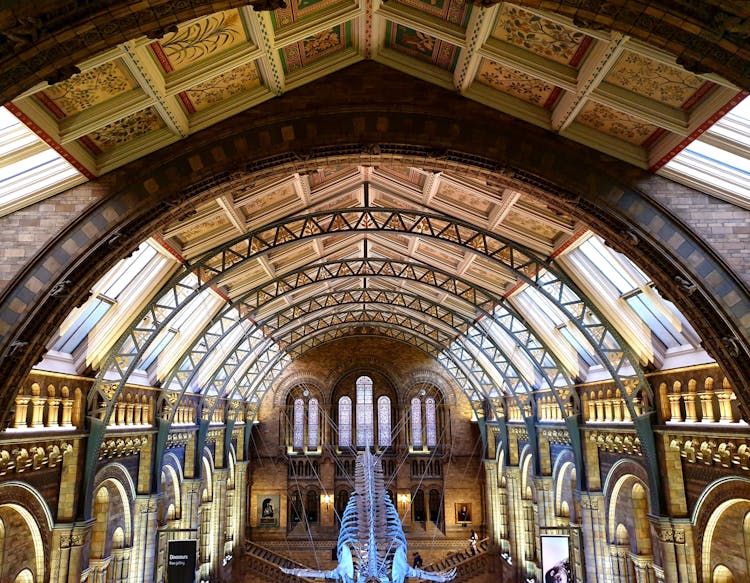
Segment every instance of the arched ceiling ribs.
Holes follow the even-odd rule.
[[[469,400],[477,418],[483,418],[487,402],[487,396],[480,383],[471,373],[464,368],[463,364],[454,360],[454,356],[445,351],[430,338],[422,338],[424,343],[433,349],[429,351],[439,360],[444,357],[445,362],[451,362],[452,366],[446,370],[456,381]],[[301,355],[314,348],[341,338],[348,330],[361,328],[363,322],[348,322],[338,326],[325,328],[297,341],[288,348],[288,353],[279,353],[277,359],[287,358],[291,363],[290,354]],[[249,379],[250,371],[244,375],[248,388],[242,397],[248,402],[249,406],[246,410],[246,421],[251,422],[265,394],[271,389],[278,374],[278,366],[273,364],[268,367],[270,372],[276,375],[272,378],[262,373],[253,380]],[[384,326],[379,322],[369,322],[367,326],[378,328],[380,333],[405,343],[408,336],[418,336],[413,331],[395,326]],[[394,330],[405,334],[396,336],[392,334]],[[497,416],[497,411],[492,413]]]
[[[122,336],[104,362],[93,388],[91,397],[100,396],[107,417],[125,381],[157,334],[190,300],[209,286],[218,284],[224,276],[265,252],[308,239],[346,232],[390,232],[436,239],[485,256],[521,280],[537,289],[559,308],[585,336],[622,391],[632,415],[637,416],[630,393],[620,379],[621,371],[628,365],[633,368],[643,390],[647,390],[640,366],[618,334],[605,320],[591,301],[586,298],[569,278],[532,252],[502,237],[449,217],[429,213],[391,209],[343,209],[289,218],[235,239],[199,259],[194,265],[186,267],[191,274],[177,274],[164,287],[159,299],[147,307],[129,330]],[[105,374],[115,381],[104,381]],[[108,391],[101,391],[104,383],[108,386]]]
[[[407,308],[401,308],[406,312],[403,317],[389,310],[393,307],[386,303],[370,304],[364,309],[359,303],[342,303],[337,305],[316,310],[315,314],[322,312],[312,324],[305,321],[288,331],[284,330],[280,331],[279,337],[286,336],[293,342],[326,327],[332,327],[353,321],[374,321],[405,328],[411,328],[421,334],[429,336],[445,350],[453,353],[474,375],[486,389],[487,396],[502,399],[504,393],[493,378],[487,367],[491,367],[521,408],[529,398],[532,388],[520,372],[504,356],[502,362],[507,366],[501,367],[484,352],[481,346],[465,335],[457,335],[456,331],[447,326],[440,320],[431,319],[422,321],[423,313]],[[432,330],[437,330],[447,337],[447,342],[438,338]],[[472,344],[478,353],[468,350],[464,343]],[[285,343],[279,340],[279,345],[283,350]],[[380,309],[373,309],[369,306],[375,306]]]

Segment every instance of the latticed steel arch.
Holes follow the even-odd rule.
[[[461,314],[420,296],[391,290],[370,290],[348,290],[324,293],[301,301],[254,323],[246,336],[239,338],[234,347],[227,349],[227,361],[221,363],[205,386],[214,385],[219,371],[223,370],[223,379],[228,380],[244,359],[254,348],[250,345],[245,346],[251,337],[262,329],[278,328],[282,320],[289,322],[310,310],[312,306],[340,305],[345,297],[354,302],[372,302],[379,297],[386,297],[391,305],[410,307],[444,321],[463,335],[470,335],[475,344],[481,348],[497,369],[516,369],[512,362],[492,338],[479,330],[476,324]],[[175,401],[187,391],[199,369],[209,356],[211,348],[217,347],[221,339],[220,334],[231,334],[243,321],[235,306],[242,304],[241,300],[229,306],[208,323],[187,354],[166,377],[163,386],[166,390],[162,395],[162,400],[169,403],[164,418],[171,422],[176,410]],[[512,306],[506,305],[503,316],[500,320],[495,320],[494,315],[473,304],[468,304],[485,318],[492,320],[514,340],[537,366],[537,371],[546,381],[547,386],[556,393],[557,378],[562,377],[564,385],[570,387],[571,383],[562,366],[554,360],[554,354],[534,337],[528,326],[518,314],[512,314]],[[522,375],[517,370],[514,375],[503,372],[511,392],[519,398],[510,379],[514,377],[521,379]],[[213,394],[223,395],[223,390],[215,384]],[[288,290],[280,296],[268,298],[271,302],[292,291]],[[524,396],[528,398],[529,388],[525,387]],[[524,343],[518,342],[521,337],[526,338]],[[522,411],[523,403],[519,402]]]
[[[639,433],[650,432],[650,421],[638,423],[639,412],[635,409],[633,401],[639,391],[652,401],[643,373],[638,362],[619,334],[601,315],[596,307],[563,272],[533,252],[503,237],[450,217],[412,210],[356,208],[312,213],[282,220],[237,238],[208,253],[173,277],[163,288],[156,299],[145,308],[131,327],[123,334],[105,359],[89,396],[89,405],[92,410],[101,398],[100,419],[108,417],[122,387],[153,340],[178,311],[202,291],[245,263],[272,249],[288,246],[300,241],[343,232],[390,232],[436,239],[486,257],[522,281],[533,286],[559,309],[584,336],[621,391]],[[636,378],[635,390],[629,391],[620,375],[629,365]],[[640,437],[647,443],[654,442],[651,433]],[[106,374],[115,381],[104,379]]]

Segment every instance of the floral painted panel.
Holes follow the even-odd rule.
[[[608,82],[676,108],[680,107],[692,100],[693,96],[701,89],[705,82],[694,75],[684,70],[654,61],[644,56],[627,52],[619,60],[605,79]]]
[[[549,109],[558,93],[555,86],[516,70],[509,68],[483,58],[476,78],[479,82],[500,91],[532,104]]]
[[[642,145],[659,127],[643,122],[634,117],[594,102],[589,102],[577,117],[576,121],[593,128],[636,145]]]
[[[403,4],[417,9],[456,25],[465,27],[468,21],[470,14],[470,7],[465,0],[397,0],[398,4]]]
[[[590,43],[591,39],[579,31],[573,30],[507,3],[503,3],[502,8],[492,35],[499,40],[513,44],[555,61],[577,67]]]
[[[320,59],[340,51],[350,46],[350,23],[348,22],[320,32],[301,41],[285,47],[281,51],[281,55],[284,72],[288,74]]]
[[[91,143],[97,150],[93,153],[109,152],[120,146],[130,142],[151,132],[165,127],[165,124],[154,108],[149,108],[132,114],[86,136],[86,143]]]
[[[271,14],[272,23],[274,30],[279,30],[288,27],[298,21],[313,16],[322,11],[336,6],[350,4],[349,2],[338,0],[288,0],[285,7],[274,10]]]
[[[240,66],[228,72],[208,80],[193,87],[180,95],[183,103],[188,113],[192,113],[203,110],[211,106],[226,100],[238,94],[253,90],[261,85],[261,78],[256,62],[251,62]]]
[[[204,59],[222,52],[249,40],[238,10],[231,10],[213,14],[205,18],[199,19],[179,28],[176,33],[169,33],[161,40],[150,45],[158,61],[166,73],[183,69]]]
[[[61,119],[80,112],[97,104],[105,102],[112,98],[135,88],[137,84],[125,65],[120,59],[83,72],[40,92],[36,97],[56,118]]]
[[[459,54],[458,47],[427,34],[402,25],[389,22],[386,31],[386,46],[400,52],[437,66],[453,73]]]

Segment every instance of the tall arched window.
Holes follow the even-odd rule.
[[[389,397],[385,396],[380,396],[378,400],[378,447],[389,447],[391,444],[391,402]]]
[[[339,446],[340,448],[351,447],[352,443],[352,402],[349,396],[344,396],[339,399],[338,406],[338,428]]]
[[[293,448],[300,451],[303,447],[304,439],[304,403],[303,399],[299,398],[294,400],[293,419]]]
[[[420,449],[425,445],[429,448],[437,447],[438,443],[438,426],[439,424],[437,406],[438,402],[443,402],[434,385],[429,387],[421,389],[410,401],[411,437],[411,443],[413,448]]]
[[[437,443],[436,408],[435,400],[432,396],[425,399],[425,423],[426,443],[428,447],[435,447]]]
[[[356,382],[356,425],[357,447],[367,447],[372,446],[374,442],[373,401],[373,382],[371,378],[366,376],[360,376]]]
[[[421,401],[418,397],[414,397],[411,401],[411,423],[412,445],[415,447],[422,447],[422,424],[421,405]]]
[[[309,523],[318,522],[319,506],[320,497],[318,492],[314,490],[308,490],[306,497],[306,503],[305,508],[307,520]]]
[[[319,416],[318,400],[315,398],[311,398],[308,403],[308,448],[318,448]]]

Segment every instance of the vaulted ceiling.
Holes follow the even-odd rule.
[[[621,373],[643,380],[644,367],[658,366],[661,360],[634,349],[591,291],[599,284],[578,282],[554,260],[590,229],[613,235],[619,226],[567,210],[570,195],[533,180],[504,179],[502,167],[474,173],[487,160],[453,160],[446,150],[389,153],[385,144],[371,143],[352,155],[296,152],[294,162],[267,172],[243,172],[239,145],[235,171],[200,184],[179,186],[190,192],[160,214],[146,233],[179,261],[164,273],[165,288],[145,298],[128,322],[121,323],[100,366],[95,389],[111,411],[113,388],[124,384],[175,315],[207,289],[224,300],[158,382],[174,392],[193,390],[198,365],[241,320],[250,345],[234,339],[233,365],[221,377],[245,375],[243,380],[208,388],[216,393],[257,400],[277,373],[278,353],[293,357],[344,334],[374,334],[408,342],[435,356],[475,397],[478,412],[483,399],[505,393],[522,394],[541,386],[569,387],[576,373],[552,347],[562,336],[534,329],[507,296],[524,285],[538,289],[572,325],[605,371],[627,392]],[[40,83],[14,99],[8,107],[90,178],[123,183],[131,168],[169,166],[188,138],[202,144],[231,133],[233,124],[261,124],[254,116],[285,93],[313,88],[319,101],[328,80],[364,60],[377,62],[434,87],[456,92],[472,101],[473,123],[496,127],[512,117],[529,124],[528,134],[546,131],[565,139],[549,143],[563,149],[585,146],[641,169],[656,170],[742,96],[739,86],[711,72],[693,73],[678,65],[674,54],[593,20],[503,2],[483,7],[459,1],[302,0],[267,12],[227,2],[227,10],[172,24],[174,13],[159,33],[124,39],[77,63],[80,73],[51,85]],[[408,107],[401,102],[402,126],[395,129],[387,113],[361,121],[370,134],[401,134],[406,144],[417,129],[405,119]],[[361,96],[379,79],[366,77],[378,67],[360,65],[363,76],[348,75],[353,94]],[[297,140],[294,125],[281,125],[278,136],[258,136],[258,144]],[[515,345],[505,345],[487,331],[485,318],[496,321]],[[425,100],[444,100],[450,117],[456,101],[436,92]],[[202,159],[187,157],[191,178],[200,174]],[[531,362],[537,376],[522,373],[524,362]],[[175,184],[186,178],[177,172],[166,173]],[[16,50],[26,50],[24,36],[17,38]],[[288,102],[304,108],[304,96]],[[212,152],[217,161],[225,155],[219,148]],[[370,106],[364,98],[350,108]]]

